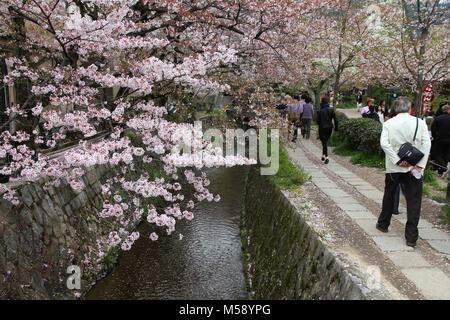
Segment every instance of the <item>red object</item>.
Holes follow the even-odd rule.
[[[431,83],[427,84],[423,90],[422,99],[422,107],[421,111],[422,115],[425,111],[432,111],[432,102],[434,98],[433,91],[433,87]]]

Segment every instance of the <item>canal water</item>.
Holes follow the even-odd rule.
[[[246,171],[244,167],[212,169],[207,173],[211,181],[210,191],[221,195],[221,202],[203,202],[196,208],[194,221],[179,224],[177,230],[184,235],[182,241],[175,233],[169,237],[161,237],[156,243],[148,239],[149,228],[144,222],[140,228],[141,237],[134,245],[131,250],[122,254],[118,266],[106,277],[97,283],[87,295],[86,299],[244,299],[248,297],[243,269],[242,254],[240,236],[240,218]]]

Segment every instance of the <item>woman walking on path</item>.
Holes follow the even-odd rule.
[[[299,98],[297,97],[290,101],[292,102],[288,105],[287,111],[288,111],[289,128],[289,132],[293,134],[293,137],[292,142],[296,142],[298,133],[298,129],[300,128],[301,122],[301,115],[303,111],[303,107],[304,101],[302,100],[298,100]],[[290,133],[288,139],[290,137]]]
[[[302,134],[305,139],[309,139],[310,137],[311,123],[313,118],[314,112],[314,107],[311,103],[311,98],[306,96],[305,100],[305,104],[303,106],[302,120],[304,129],[302,132]]]
[[[319,127],[319,136],[322,143],[323,149],[322,161],[326,164],[330,163],[329,162],[328,155],[328,140],[330,139],[333,129],[333,121],[334,123],[334,128],[337,132],[338,128],[338,124],[335,111],[330,106],[326,97],[323,97],[321,100],[320,110],[317,116],[317,123]]]

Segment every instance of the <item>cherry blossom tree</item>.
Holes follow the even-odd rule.
[[[370,50],[373,45],[372,41],[370,24],[368,20],[369,13],[364,4],[359,1],[349,0],[338,0],[333,3],[328,10],[324,11],[320,18],[321,20],[325,21],[325,27],[320,35],[321,45],[321,49],[324,53],[324,57],[328,58],[333,73],[332,86],[334,93],[338,94],[343,85],[348,85],[349,81],[354,80],[358,77],[365,77],[364,73],[361,67],[362,62],[361,58],[364,51]]]
[[[303,12],[295,22],[295,37],[285,38],[283,49],[275,55],[272,51],[268,54],[274,55],[270,59],[266,59],[267,64],[261,64],[263,69],[259,74],[265,74],[267,78],[273,78],[283,82],[298,85],[308,90],[314,98],[317,108],[320,99],[320,95],[331,86],[337,94],[343,86],[349,87],[363,82],[362,65],[364,61],[364,53],[370,43],[372,31],[370,27],[368,10],[360,2],[351,0],[340,0],[338,1],[321,1],[309,6],[309,10]],[[274,65],[272,61],[279,61]]]
[[[99,165],[111,165],[114,175],[103,184],[102,191],[106,198],[100,215],[103,219],[116,221],[118,226],[99,247],[100,254],[115,245],[127,251],[140,235],[132,227],[145,216],[149,223],[173,233],[178,220],[193,220],[193,209],[198,201],[219,201],[220,197],[208,191],[209,180],[202,170],[209,167],[243,165],[253,163],[248,159],[237,156],[225,156],[202,138],[202,132],[191,123],[179,123],[169,120],[165,103],[169,100],[184,108],[179,98],[183,94],[205,95],[232,89],[225,81],[224,72],[245,73],[260,53],[264,55],[267,50],[278,50],[280,35],[288,32],[293,24],[292,19],[315,1],[306,1],[302,5],[293,0],[275,1],[247,0],[243,1],[119,0],[77,0],[71,1],[49,0],[5,0],[0,3],[1,56],[6,62],[9,71],[3,80],[4,85],[12,85],[19,80],[26,80],[32,86],[25,103],[8,106],[10,120],[2,126],[0,137],[0,158],[5,164],[0,171],[12,181],[18,180],[30,183],[44,176],[50,178],[48,184],[57,186],[65,179],[75,191],[81,191],[84,186],[81,178],[88,168]],[[74,137],[78,140],[77,146],[51,157],[42,150],[61,146]],[[19,201],[16,191],[7,184],[0,184],[0,192],[4,198],[17,205]],[[194,190],[193,197],[188,199],[182,180]],[[164,201],[164,208],[155,208],[152,199]],[[149,166],[162,169],[160,175],[148,170]],[[158,230],[151,234],[151,240],[158,240]]]
[[[378,81],[385,84],[398,86],[405,90],[415,92],[415,103],[416,113],[420,113],[422,102],[422,92],[427,82],[436,85],[448,79],[450,72],[449,64],[450,54],[449,30],[448,2],[437,0],[422,0],[418,1],[396,0],[379,5],[382,28],[379,29],[377,42],[379,46],[368,52],[367,61],[367,67]]]

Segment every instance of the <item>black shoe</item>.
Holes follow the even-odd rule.
[[[402,213],[400,212],[394,212],[393,215],[400,215]]]
[[[321,161],[324,162],[325,160],[325,156],[322,156]]]
[[[406,241],[406,244],[407,246],[415,248],[417,244],[418,243],[414,242]]]
[[[382,232],[384,233],[388,233],[388,228],[382,228],[377,222],[376,226],[376,230],[377,229]]]
[[[323,162],[326,164],[330,163],[329,162],[329,159],[328,158]]]

